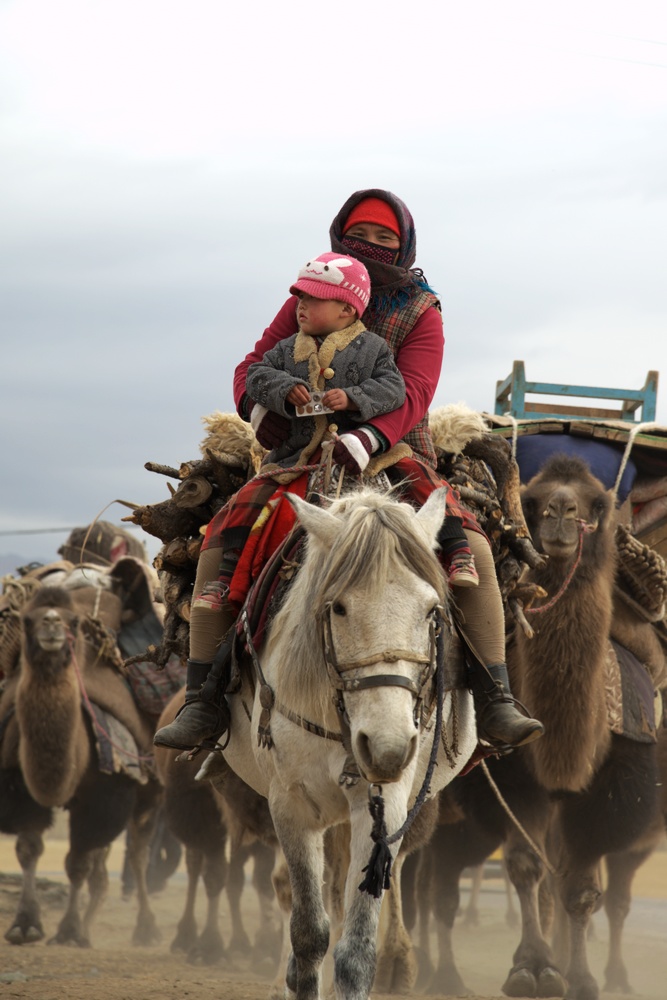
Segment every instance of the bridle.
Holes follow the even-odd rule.
[[[447,610],[438,604],[429,617],[429,651],[422,653],[399,649],[383,650],[358,660],[341,663],[336,655],[331,626],[332,601],[326,605],[319,623],[319,636],[329,679],[335,691],[334,698],[340,725],[340,733],[329,730],[301,716],[276,700],[274,692],[264,676],[259,656],[253,642],[250,624],[246,609],[242,612],[241,619],[246,645],[252,661],[259,686],[259,696],[262,709],[258,731],[258,743],[269,749],[274,745],[270,727],[270,717],[272,709],[312,734],[341,743],[351,757],[349,718],[344,701],[344,693],[379,687],[394,686],[409,690],[415,698],[413,713],[415,728],[429,721],[435,701],[435,684],[424,710],[425,692],[438,673],[444,673],[444,648],[442,637]],[[399,674],[384,674],[361,677],[344,677],[345,673],[381,662],[394,662],[405,661],[421,664],[422,668],[417,682]]]
[[[342,724],[348,725],[344,701],[345,693],[390,686],[408,689],[415,697],[414,714],[415,728],[420,725],[425,690],[432,680],[438,668],[438,638],[443,627],[444,609],[439,605],[429,615],[429,651],[422,653],[401,649],[385,649],[357,660],[341,663],[337,656],[333,639],[331,618],[334,602],[329,602],[325,607],[320,623],[320,628],[323,654],[330,682],[337,693],[334,699]],[[402,661],[423,665],[417,681],[399,674],[387,673],[365,676],[346,677],[347,672],[383,663],[395,663]]]
[[[269,750],[273,744],[270,728],[270,713],[273,708],[294,723],[315,735],[341,742],[348,756],[338,783],[350,786],[356,784],[360,778],[352,750],[349,720],[344,702],[344,693],[386,686],[397,686],[411,691],[415,699],[413,716],[415,728],[428,723],[434,709],[436,714],[429,760],[420,790],[400,829],[389,837],[384,822],[384,806],[381,785],[368,784],[369,806],[373,820],[372,838],[375,846],[368,864],[362,871],[368,874],[358,889],[379,898],[382,888],[389,888],[392,860],[390,845],[403,838],[411,826],[429,793],[441,739],[448,759],[453,767],[453,757],[459,754],[456,736],[450,749],[444,740],[443,723],[445,688],[445,625],[450,619],[446,609],[438,604],[429,617],[429,652],[421,653],[400,649],[383,650],[358,660],[341,663],[336,655],[331,626],[332,603],[327,603],[320,621],[320,637],[329,679],[336,693],[334,699],[339,717],[340,733],[329,731],[305,719],[278,703],[263,674],[245,611],[241,617],[248,647],[260,687],[259,695],[262,711],[258,728],[258,742]],[[398,674],[384,674],[350,678],[343,675],[349,671],[371,666],[377,663],[406,661],[423,665],[417,682]],[[422,713],[423,694],[430,682],[432,688],[426,712]]]

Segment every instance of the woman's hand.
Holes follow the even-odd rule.
[[[285,400],[292,405],[297,406],[302,406],[308,403],[311,399],[310,392],[303,384],[299,384],[292,389],[288,394]]]

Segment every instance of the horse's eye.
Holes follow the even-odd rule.
[[[335,615],[342,616],[346,616],[346,610],[344,605],[340,602],[335,602],[332,606],[332,610]]]

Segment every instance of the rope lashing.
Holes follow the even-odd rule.
[[[551,609],[564,594],[571,582],[580,562],[582,553],[584,534],[592,532],[596,530],[595,526],[586,522],[581,519],[577,519],[579,526],[579,539],[577,555],[575,560],[567,576],[556,595],[546,604],[536,608],[529,608],[524,610],[524,614],[536,614]]]
[[[612,493],[616,500],[623,475],[625,471],[636,436],[640,433],[661,428],[663,426],[654,422],[645,422],[633,426],[629,434]]]

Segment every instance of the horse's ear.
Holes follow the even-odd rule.
[[[341,529],[341,522],[330,512],[305,501],[296,495],[287,492],[283,494],[293,507],[299,520],[308,533],[313,536],[325,546],[331,547],[337,539]]]
[[[420,526],[427,536],[431,547],[435,548],[436,540],[446,514],[446,502],[448,487],[443,486],[432,493],[418,512],[416,516]]]

